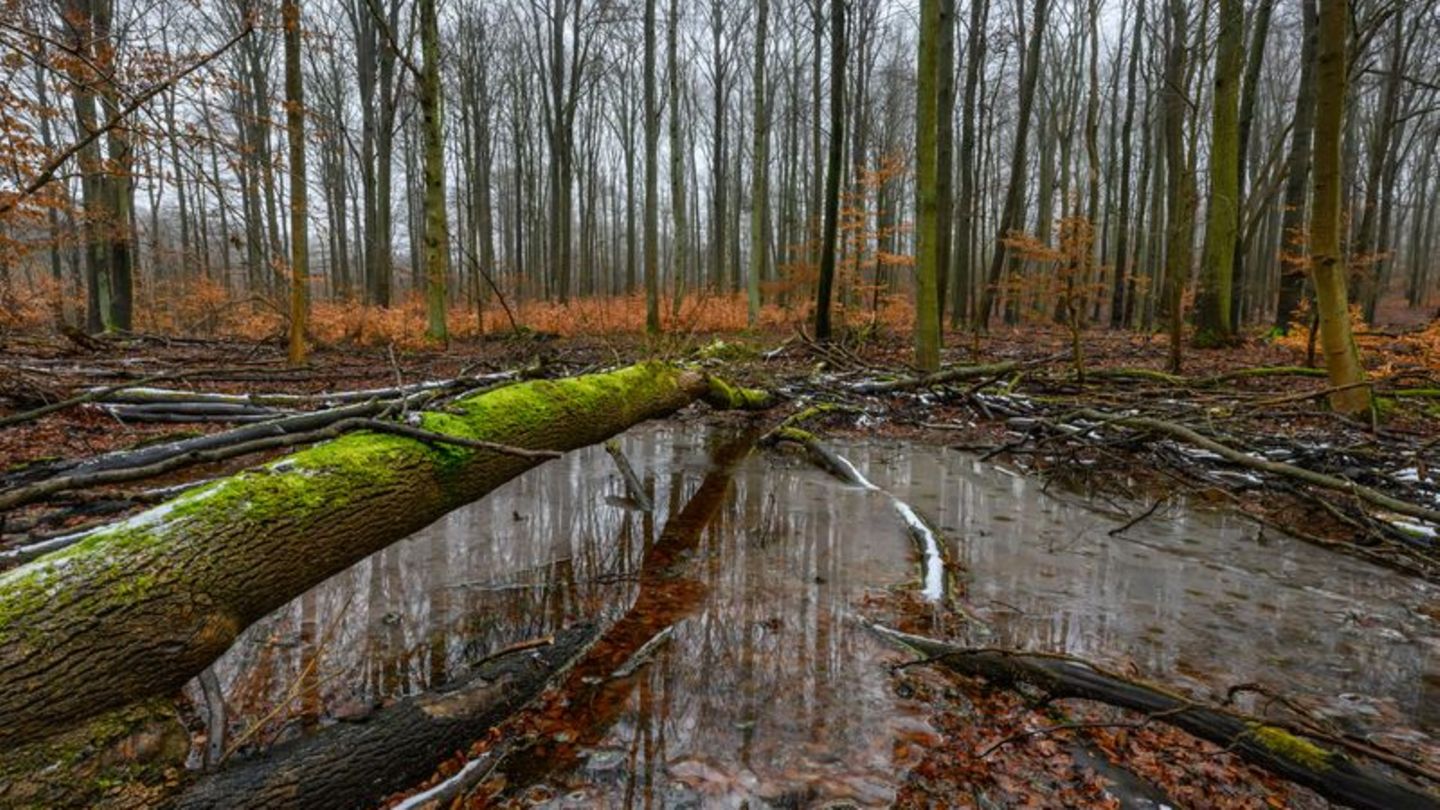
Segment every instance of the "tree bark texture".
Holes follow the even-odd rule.
[[[296,808],[315,810],[378,806],[386,796],[420,783],[434,771],[436,765],[469,745],[534,698],[554,677],[574,664],[596,638],[595,626],[579,624],[557,634],[553,642],[540,648],[512,652],[485,662],[459,680],[436,691],[405,699],[361,723],[342,723],[210,775],[186,790],[171,806],[176,810],[226,807],[230,810]]]
[[[245,627],[321,581],[538,464],[540,460],[456,445],[436,444],[396,435],[362,432],[347,435],[201,487],[125,521],[97,531],[75,545],[0,575],[0,745],[11,746],[56,732],[70,724],[147,697],[172,693],[223,653]],[[597,443],[639,422],[669,414],[698,398],[740,407],[764,406],[767,397],[668,364],[646,363],[603,374],[515,385],[455,402],[446,412],[419,412],[416,425],[428,431],[534,449],[569,450]]]

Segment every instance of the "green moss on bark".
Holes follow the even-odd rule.
[[[705,396],[706,402],[716,407],[724,409],[759,410],[770,407],[773,403],[773,397],[765,390],[746,388],[732,385],[719,377],[707,376],[708,390]]]
[[[1269,751],[1315,772],[1320,773],[1330,769],[1333,754],[1300,737],[1296,736],[1276,727],[1251,723],[1249,735],[1252,740]]]
[[[190,745],[189,735],[169,702],[160,698],[102,715],[87,723],[39,743],[15,747],[0,757],[0,806],[20,808],[148,806],[151,798],[157,798],[182,767]]]
[[[91,532],[74,545],[0,576],[0,718],[0,747],[39,739],[82,719],[145,697],[170,693],[224,652],[244,627],[320,581],[538,464],[539,460],[487,450],[362,431],[304,449],[268,464],[204,485],[122,522]],[[562,451],[597,443],[639,422],[671,413],[702,396],[718,407],[756,408],[769,403],[769,396],[671,365],[654,362],[584,377],[517,384],[460,399],[443,412],[423,412],[417,417],[422,428],[456,437]]]

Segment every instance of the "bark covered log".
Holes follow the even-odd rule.
[[[485,662],[460,681],[435,692],[408,698],[361,723],[341,724],[281,746],[265,755],[219,771],[195,783],[171,805],[178,810],[225,807],[231,810],[289,808],[344,808],[377,806],[388,795],[405,789],[428,777],[437,764],[481,737],[492,727],[533,699],[550,681],[580,658],[597,636],[594,625],[579,625],[559,633],[551,644],[506,654]]]
[[[321,581],[542,462],[538,459],[378,433],[354,433],[204,486],[88,537],[83,542],[0,575],[0,747],[38,739],[77,721],[146,697],[170,694],[223,653],[245,627]],[[418,426],[428,431],[534,449],[570,450],[599,442],[639,422],[669,414],[700,398],[722,407],[762,407],[767,398],[670,365],[649,362],[604,374],[511,386],[455,402],[444,412],[420,412]]]
[[[877,626],[872,628],[890,642],[913,651],[959,674],[982,677],[1003,687],[1023,683],[1038,688],[1052,698],[1082,698],[1136,711],[1223,747],[1250,762],[1315,791],[1331,801],[1349,806],[1377,810],[1434,810],[1440,807],[1440,797],[1397,779],[1262,720],[1204,704],[1144,683],[1116,676],[1069,657],[991,649],[969,649]]]

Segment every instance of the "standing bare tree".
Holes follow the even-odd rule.
[[[1232,280],[1239,214],[1239,151],[1238,110],[1243,52],[1244,30],[1243,0],[1220,0],[1219,39],[1212,114],[1210,192],[1206,210],[1205,246],[1197,308],[1196,344],[1204,347],[1225,345],[1233,340],[1231,313]]]
[[[923,371],[936,371],[939,366],[940,331],[939,297],[940,233],[943,224],[948,229],[948,218],[942,220],[939,208],[938,145],[938,128],[943,125],[938,119],[940,103],[940,56],[942,13],[940,0],[922,0],[920,7],[919,57],[917,70],[916,127],[916,189],[917,195],[915,365]]]
[[[822,233],[815,324],[816,340],[827,341],[832,338],[831,308],[836,266],[840,177],[844,143],[845,9],[845,0],[832,0],[830,7],[831,54],[830,69],[830,135],[825,177],[824,222]]]
[[[443,342],[448,339],[446,318],[449,265],[449,228],[445,189],[445,160],[440,80],[440,46],[436,0],[418,0],[420,9],[420,26],[422,61],[418,83],[423,132],[424,218],[424,257],[426,282],[427,322],[426,335],[430,340]]]
[[[1321,0],[1318,26],[1316,83],[1327,90],[1317,95],[1314,136],[1313,209],[1310,228],[1311,239],[1312,273],[1316,290],[1320,335],[1330,381],[1338,390],[1331,394],[1330,403],[1338,412],[1352,414],[1370,409],[1370,391],[1360,384],[1365,378],[1350,326],[1345,263],[1341,245],[1341,202],[1342,138],[1348,70],[1347,54],[1349,13],[1349,0]]]
[[[976,318],[976,327],[982,329],[987,328],[997,291],[1001,283],[1007,255],[1005,241],[1012,231],[1023,227],[1022,214],[1027,167],[1027,148],[1035,91],[1039,81],[1041,48],[1045,37],[1049,0],[1035,0],[1032,26],[1021,78],[1018,113],[1008,184],[1003,208],[1000,214],[990,265]]]
[[[306,344],[309,274],[307,179],[306,169],[305,108],[301,63],[302,23],[298,0],[282,0],[282,20],[284,34],[287,141],[289,149],[290,187],[290,234],[291,240],[288,360],[291,365],[301,365],[306,361],[307,349]]]
[[[766,54],[770,7],[769,0],[757,0],[757,18],[752,86],[753,102],[753,131],[750,230],[750,258],[747,279],[747,325],[753,329],[758,325],[761,305],[761,283],[768,265],[769,163],[770,111],[766,101],[766,87],[767,75]]]
[[[645,0],[644,25],[644,208],[643,216],[644,266],[644,282],[646,298],[646,326],[648,334],[657,335],[661,329],[659,302],[658,163],[659,111],[656,83],[656,0]]]
[[[1183,297],[1192,262],[1194,227],[1195,184],[1193,167],[1185,139],[1188,93],[1187,68],[1189,18],[1185,0],[1169,0],[1167,34],[1168,38],[1163,97],[1164,157],[1168,175],[1168,188],[1164,294],[1170,337],[1169,367],[1172,373],[1179,373],[1182,365]]]

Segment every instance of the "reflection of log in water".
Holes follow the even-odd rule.
[[[479,664],[471,674],[441,690],[401,701],[361,723],[336,725],[314,735],[279,746],[268,757],[252,759],[202,779],[176,801],[175,808],[345,808],[375,805],[385,796],[420,781],[431,773],[434,765],[475,740],[537,695],[549,680],[581,656],[596,634],[592,626],[580,625],[557,634],[552,644],[515,651]]]
[[[713,451],[714,467],[682,508],[674,510],[656,542],[646,550],[640,572],[638,597],[628,612],[606,631],[587,656],[576,666],[560,689],[566,709],[563,715],[547,714],[540,722],[557,726],[535,736],[542,742],[509,758],[499,766],[511,789],[533,784],[550,773],[567,769],[579,760],[580,751],[601,741],[621,714],[638,679],[645,718],[652,714],[654,698],[643,678],[632,677],[658,637],[701,606],[709,586],[682,566],[686,557],[698,547],[702,534],[723,506],[731,487],[732,471],[754,445],[756,434],[748,431],[729,438]],[[655,741],[648,728],[637,735],[636,744],[645,746],[644,759],[651,762]],[[563,736],[564,742],[556,741],[560,731],[572,732]]]
[[[921,595],[926,601],[951,605],[958,608],[972,621],[980,621],[973,613],[953,601],[955,589],[950,572],[951,566],[933,523],[908,503],[870,481],[855,465],[820,442],[814,434],[785,424],[778,428],[762,440],[768,443],[787,442],[802,447],[808,460],[820,469],[847,484],[883,494],[890,499],[892,507],[905,524],[906,532],[913,542],[920,560]]]

